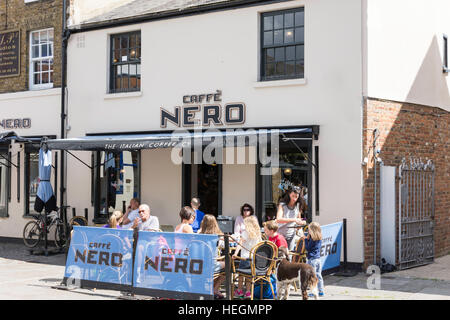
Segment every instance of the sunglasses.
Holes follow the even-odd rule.
[[[137,212],[141,213],[145,212],[145,210],[140,210]]]
[[[251,209],[249,208],[244,208],[243,211],[251,211]]]

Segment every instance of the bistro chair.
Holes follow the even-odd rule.
[[[268,282],[272,292],[272,296],[275,298],[274,290],[271,282],[270,275],[274,272],[276,264],[276,259],[278,256],[278,248],[273,242],[267,240],[259,242],[251,250],[249,258],[250,260],[250,269],[235,269],[234,263],[232,264],[234,277],[233,278],[233,283],[239,276],[243,276],[247,280],[251,280],[251,298],[253,301],[254,287],[255,283],[260,282],[260,289],[261,287],[260,297],[263,298],[263,285],[264,281]],[[232,299],[234,295],[234,289],[232,292]],[[235,258],[242,260],[239,256]]]

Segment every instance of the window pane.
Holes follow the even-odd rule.
[[[141,65],[139,64],[137,64],[137,75],[140,76],[141,72]]]
[[[33,65],[33,70],[34,68],[33,72],[40,72],[41,70],[41,64],[38,60],[37,62],[34,62]]]
[[[129,87],[129,79],[128,74],[127,76],[123,76],[122,79],[122,88],[124,89],[128,89]]]
[[[48,74],[50,74],[49,81],[51,83],[53,83],[53,71],[52,71]]]
[[[136,59],[139,59],[140,61],[141,55],[141,49],[139,48],[137,48],[136,53]]]
[[[291,46],[286,48],[286,60],[295,60],[295,47],[293,46]]]
[[[135,64],[131,64],[130,66],[129,64],[129,74],[132,75],[136,75],[136,69],[137,69]]]
[[[289,76],[294,76],[295,74],[295,62],[293,61],[288,61],[290,62],[286,62],[286,75]]]
[[[116,76],[120,76],[121,74],[121,65],[117,65],[119,66],[115,66],[115,74]]]
[[[35,58],[39,57],[39,45],[33,45],[32,48],[32,57]]]
[[[295,15],[295,26],[304,26],[304,11],[300,11],[302,12],[296,12]]]
[[[278,45],[279,44],[283,44],[283,31],[281,30],[277,31],[275,31],[274,34],[274,44]]]
[[[126,49],[122,49],[121,52],[121,56],[119,62],[127,62],[128,60],[128,50]]]
[[[48,55],[50,56],[53,56],[53,45],[51,44],[50,43],[48,49],[49,51]]]
[[[285,59],[285,54],[284,50],[286,49],[283,48],[276,48],[275,51],[275,61],[284,61]]]
[[[40,42],[41,44],[44,43],[48,42],[48,33],[45,29],[45,31],[41,31],[40,34]]]
[[[39,32],[33,32],[32,35],[32,44],[34,45],[39,44]]]
[[[287,43],[293,43],[294,38],[294,34],[293,29],[286,29],[285,32],[285,37],[284,42]]]
[[[44,57],[48,56],[48,48],[46,44],[42,45],[41,46],[41,56]]]
[[[276,63],[276,67],[275,74],[278,75],[284,75],[285,73],[285,63],[283,62],[278,62]]]
[[[268,63],[270,64],[266,64],[265,72],[265,76],[268,77],[273,76],[274,74],[275,69],[275,65],[272,63]]]
[[[275,58],[275,50],[273,49],[267,49],[266,52],[266,63],[270,63],[274,62]]]
[[[122,75],[127,75],[129,71],[129,65],[122,65]]]
[[[33,84],[37,84],[36,85],[41,83],[41,78],[40,73],[35,73],[33,79],[34,77],[33,82]]]
[[[296,61],[296,71],[295,71],[298,76],[299,74],[302,78],[304,74],[304,65],[303,61]]]
[[[38,187],[39,183],[39,171],[38,167],[39,161],[39,154],[37,153],[30,153],[29,156],[29,160],[28,164],[29,168],[29,174],[28,178],[29,184],[28,188],[29,194],[29,206],[28,210],[30,213],[34,213],[34,205],[36,197]]]
[[[279,15],[278,15],[274,17],[274,29],[279,29],[283,28],[283,14]]]
[[[130,48],[135,48],[136,46],[136,35],[130,35]]]
[[[273,16],[267,16],[269,17],[264,17],[264,28],[265,32],[267,30],[272,30],[273,28]]]
[[[121,58],[120,57],[120,50],[115,50],[114,52],[113,63],[115,63],[119,62]]]
[[[48,72],[43,72],[42,75],[42,83],[44,84],[49,83],[49,76]]]
[[[299,60],[304,59],[304,45],[300,45],[296,46],[296,59]]]
[[[295,28],[295,42],[304,42],[304,28],[302,27],[300,28]]]
[[[120,37],[115,37],[113,40],[113,50],[120,49]]]
[[[124,48],[128,48],[128,37],[124,36],[122,37],[121,38],[121,46],[122,50]]]
[[[45,71],[49,71],[50,67],[49,69],[50,65],[48,60],[43,60],[41,66],[42,69],[40,70]]]
[[[294,25],[294,13],[287,13],[289,14],[285,14],[285,21],[285,25],[284,23],[285,28],[293,27]]]
[[[273,43],[273,32],[271,31],[267,32],[264,32],[264,45],[272,45]]]
[[[141,36],[140,32],[139,32],[136,37],[136,43],[137,47],[140,47],[141,45]]]

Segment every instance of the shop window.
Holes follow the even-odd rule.
[[[300,187],[304,187],[306,192],[304,198],[308,207],[304,213],[304,217],[310,220],[310,206],[311,200],[310,196],[311,192],[312,170],[310,158],[311,158],[311,149],[310,142],[306,141],[301,142],[297,141],[295,146],[292,142],[280,140],[279,151],[279,164],[278,168],[272,168],[273,175],[258,175],[257,187],[259,200],[258,211],[262,212],[261,220],[264,221],[275,219],[278,205],[281,199],[289,188],[295,186]]]
[[[54,43],[53,45],[54,37],[54,33],[52,28],[48,29],[40,30],[30,32],[30,74],[30,89],[44,89],[53,87],[53,74],[54,68],[53,54]]]
[[[94,158],[95,166],[94,185],[93,189],[94,193],[94,203],[95,211],[94,222],[99,223],[105,222],[111,213],[115,210],[124,211],[132,198],[140,198],[140,153],[137,151],[124,151],[119,153],[103,152],[97,152]]]
[[[38,213],[34,211],[34,205],[39,184],[39,153],[38,149],[28,149],[25,153],[25,215],[35,214]]]
[[[8,217],[8,200],[9,180],[9,173],[8,152],[6,151],[0,150],[0,217]]]
[[[126,92],[135,91],[140,91],[141,87],[141,31],[114,35],[111,36],[110,73],[110,93]]]
[[[304,8],[299,8],[282,11],[263,13],[261,17],[261,81],[300,78],[304,78]]]

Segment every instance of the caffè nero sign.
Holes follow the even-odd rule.
[[[245,123],[245,104],[241,102],[234,102],[222,103],[222,90],[217,90],[213,93],[196,94],[184,95],[182,99],[183,104],[180,106],[176,106],[170,111],[162,107],[160,109],[160,128],[167,128],[168,123],[176,127],[189,127],[200,126],[205,127],[229,125],[239,125]]]

